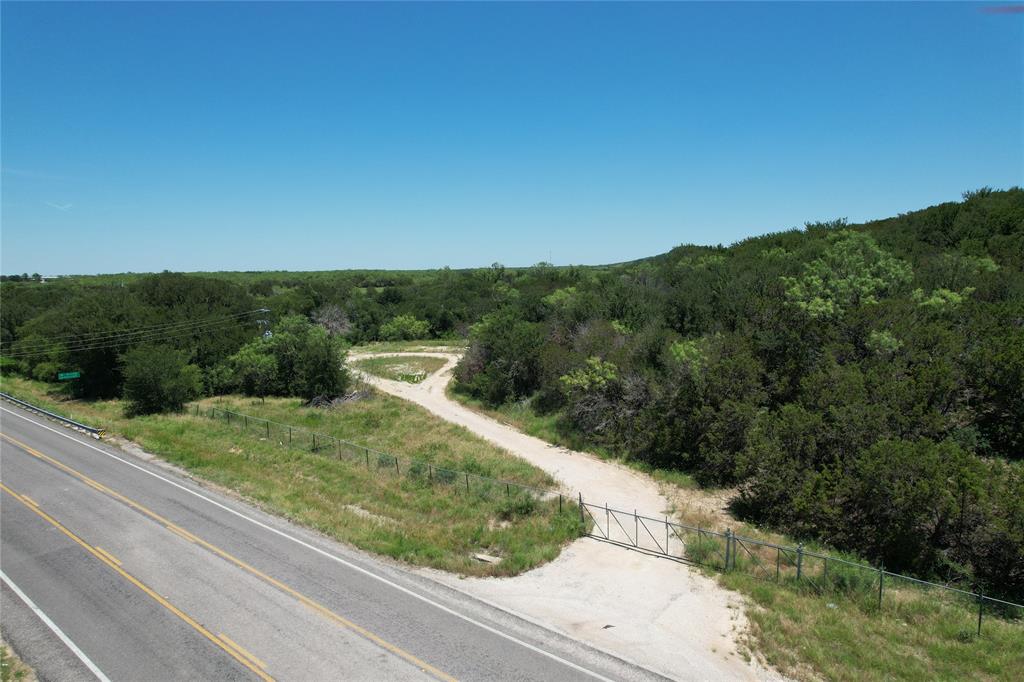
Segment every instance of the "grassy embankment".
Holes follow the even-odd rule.
[[[882,610],[877,607],[877,583],[863,585],[852,595],[827,588],[823,595],[808,585],[793,581],[794,567],[783,560],[782,575],[791,577],[778,584],[761,576],[744,549],[738,561],[756,574],[741,570],[728,573],[709,571],[722,585],[744,595],[750,605],[746,614],[751,625],[746,646],[779,670],[796,679],[857,680],[1016,680],[1024,669],[1024,622],[998,619],[986,608],[982,638],[976,637],[977,607],[962,600],[894,584],[895,579],[887,579]],[[741,522],[728,511],[728,500],[736,491],[700,489],[686,473],[655,469],[626,460],[626,464],[642,469],[664,484],[664,491],[672,503],[675,518],[687,525],[722,531],[729,528],[739,535],[787,546],[798,545],[795,539]],[[561,427],[556,414],[538,414],[528,401],[494,408],[449,387],[448,395],[460,403],[544,440],[611,459],[621,459]],[[775,571],[775,553],[750,548],[771,575]],[[806,549],[854,561],[858,558],[807,543]],[[869,573],[854,571],[842,575],[867,583],[873,578]],[[820,571],[820,562],[813,565],[814,572]],[[840,579],[835,565],[833,579]]]
[[[17,682],[21,681],[34,680],[35,676],[33,670],[28,666],[7,646],[6,642],[0,641],[0,682]]]
[[[242,433],[221,421],[184,414],[125,418],[122,401],[64,401],[53,385],[7,376],[2,381],[4,391],[45,408],[107,430],[110,435],[121,436],[204,479],[230,489],[276,513],[358,547],[414,564],[472,575],[513,575],[553,559],[565,543],[579,534],[577,515],[550,513],[550,503],[538,503],[533,511],[501,495],[484,498],[360,467]],[[541,487],[554,487],[546,473],[405,401],[375,392],[373,397],[328,410],[305,408],[298,399],[267,399],[265,403],[240,396],[209,399],[202,402],[339,437],[380,451],[419,458],[440,466]],[[481,563],[472,557],[479,552],[502,557],[500,564]]]
[[[355,368],[386,379],[411,383],[420,383],[429,375],[439,370],[445,364],[446,360],[442,358],[423,356],[408,356],[404,357],[380,357],[354,361],[350,363]]]

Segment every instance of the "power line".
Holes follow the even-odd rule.
[[[225,325],[226,322],[210,323],[205,328],[192,328],[174,331],[169,333],[161,332],[125,339],[115,339],[90,345],[66,348],[51,349],[26,353],[16,353],[3,356],[15,359],[44,356],[58,350],[70,353],[111,348],[116,348],[138,343],[150,341],[156,341],[167,338],[174,338],[192,334],[198,331],[212,331]]]
[[[99,332],[88,332],[81,334],[74,333],[48,337],[43,341],[32,345],[55,345],[59,343],[63,343],[63,339],[71,339],[75,342],[97,341],[105,337],[123,336],[129,334],[138,334],[168,328],[178,327],[182,325],[195,325],[220,319],[225,319],[231,317],[242,317],[260,312],[270,312],[265,307],[257,310],[248,310],[244,312],[236,312],[218,317],[210,317],[198,321],[194,319],[183,321],[163,323],[156,325],[145,325],[122,330],[106,330]]]
[[[148,325],[121,330],[113,331],[109,330],[79,334],[74,333],[50,337],[36,343],[18,348],[18,352],[27,352],[32,350],[59,346],[66,342],[62,339],[72,339],[72,344],[90,343],[110,338],[168,330],[186,326],[192,326],[220,320],[235,319],[261,313],[270,312],[266,309],[258,309],[204,320],[189,320]]]
[[[20,349],[16,352],[4,356],[11,358],[25,358],[46,355],[57,350],[68,352],[76,352],[117,347],[140,342],[156,340],[163,338],[172,338],[191,334],[199,331],[208,332],[235,321],[235,316],[191,323],[187,326],[173,329],[165,328],[141,332],[136,331],[129,334],[113,338],[88,340],[68,346],[59,343],[48,347],[27,349]]]

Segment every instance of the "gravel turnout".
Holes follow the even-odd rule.
[[[517,577],[498,579],[461,578],[429,570],[432,577],[535,622],[542,623],[589,644],[677,679],[696,680],[745,679],[779,679],[779,675],[753,661],[742,645],[747,628],[743,602],[737,594],[721,588],[714,580],[686,565],[589,539],[576,541],[553,562]],[[471,410],[450,399],[444,392],[460,355],[446,352],[419,352],[414,354],[445,359],[444,365],[417,385],[363,374],[365,380],[381,390],[417,404],[448,421],[461,426],[550,473],[568,494],[622,509],[635,509],[653,516],[663,515],[671,507],[654,480],[627,467],[584,453],[558,447]],[[401,353],[355,353],[348,355],[352,363],[375,357],[402,357]]]

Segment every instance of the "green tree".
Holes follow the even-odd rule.
[[[406,314],[394,317],[381,325],[379,335],[382,340],[409,340],[426,338],[429,333],[429,324],[425,321]]]
[[[277,385],[278,377],[278,365],[277,360],[271,352],[269,345],[261,340],[248,344],[231,357],[231,366],[234,371],[236,379],[242,390],[246,395],[257,396],[262,398],[273,393]]]
[[[814,318],[828,318],[840,316],[847,308],[857,305],[878,303],[879,298],[894,291],[912,279],[912,266],[881,249],[872,237],[862,232],[845,230],[829,236],[830,245],[822,256],[807,264],[801,277],[783,277],[787,298]]]
[[[124,397],[127,402],[126,413],[131,416],[181,410],[186,402],[200,396],[202,388],[202,374],[197,366],[189,364],[187,353],[164,346],[140,346],[125,353],[121,359],[124,377]]]

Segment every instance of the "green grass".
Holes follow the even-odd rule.
[[[31,678],[33,674],[32,669],[25,664],[5,643],[0,642],[0,682],[13,682]]]
[[[423,356],[405,356],[403,357],[377,357],[357,361],[351,364],[359,369],[382,378],[410,383],[420,383],[428,376],[441,369],[447,361],[442,358]]]
[[[440,348],[464,348],[467,343],[465,339],[459,338],[428,339],[401,341],[386,341],[372,342],[355,346],[349,349],[351,353],[375,353],[428,351]]]
[[[976,637],[977,607],[955,599],[911,589],[890,590],[879,613],[873,593],[856,599],[838,594],[820,595],[806,588],[764,581],[746,573],[737,572],[719,575],[720,583],[745,595],[752,605],[746,612],[752,628],[750,646],[782,672],[797,679],[822,679],[839,681],[888,680],[924,681],[939,680],[1019,680],[1024,666],[1024,627],[1020,622],[985,616],[982,637]]]
[[[270,441],[217,420],[185,414],[125,418],[121,401],[64,402],[52,385],[6,376],[1,384],[6,392],[125,438],[204,479],[233,490],[273,512],[366,550],[411,563],[471,575],[513,575],[556,558],[563,545],[580,534],[578,516],[569,505],[564,514],[557,514],[557,502],[525,504],[515,496],[466,494],[457,486],[440,486],[390,474],[390,470],[362,467]],[[554,483],[544,472],[416,406],[386,395],[379,394],[332,409],[305,408],[298,399],[267,399],[265,403],[237,396],[203,402],[340,437],[383,452],[419,458],[438,466],[549,488]],[[503,557],[499,564],[480,563],[471,556],[478,552]]]
[[[865,582],[851,597],[834,589],[823,595],[792,579],[795,567],[783,565],[782,574],[791,576],[778,584],[757,573],[751,557],[742,551],[738,563],[741,570],[724,574],[713,568],[703,569],[721,584],[744,595],[750,605],[746,614],[752,626],[747,646],[790,677],[803,680],[896,680],[919,681],[944,680],[1018,680],[1024,667],[1024,620],[1001,619],[986,611],[982,637],[976,637],[977,606],[949,596],[910,587],[896,589],[888,582],[881,612],[877,607],[877,585],[870,572],[850,571],[842,577],[848,583]],[[558,414],[539,414],[528,401],[492,408],[450,386],[448,395],[466,406],[549,442],[621,461],[668,485],[676,517],[688,524],[722,531],[729,526],[737,534],[795,547],[797,540],[737,521],[720,511],[723,491],[702,491],[688,474],[674,470],[653,469],[596,446],[564,428]],[[706,538],[688,543],[689,559],[721,565],[721,544]],[[805,549],[857,562],[855,558],[809,542]],[[770,573],[774,573],[774,555],[769,551],[761,557]],[[839,579],[837,564],[830,562],[831,579]]]

